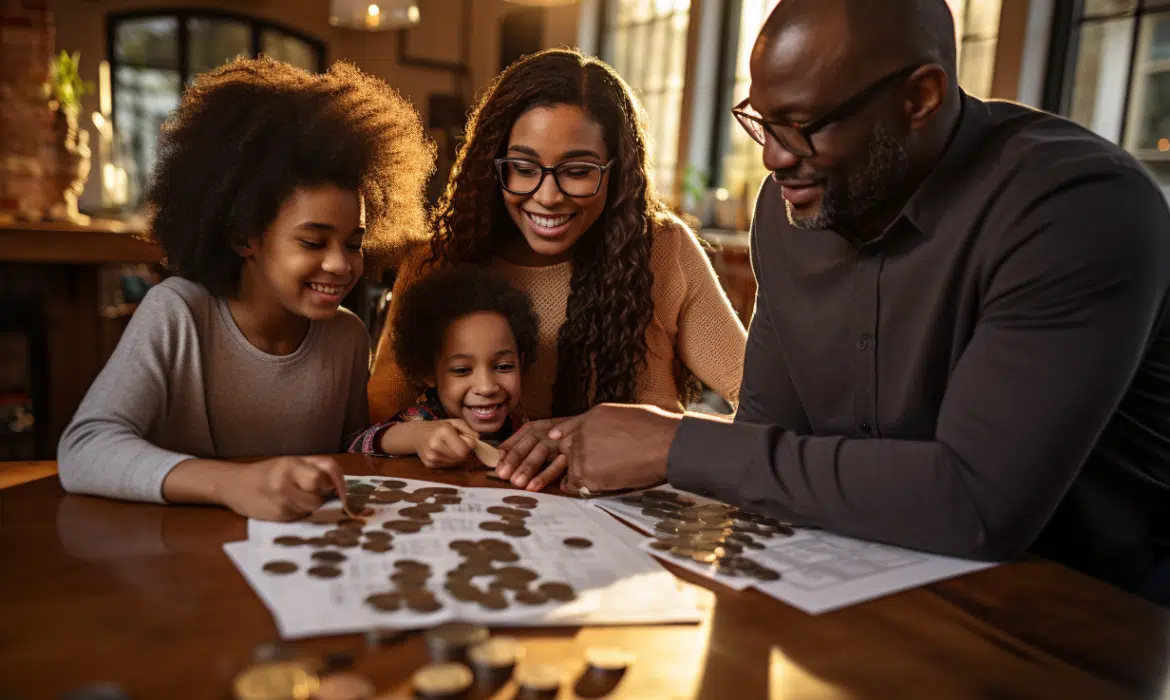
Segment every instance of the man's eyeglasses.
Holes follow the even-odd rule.
[[[615,159],[604,165],[585,162],[565,162],[549,168],[528,160],[513,158],[499,158],[494,161],[501,186],[510,193],[518,195],[529,195],[540,189],[546,176],[551,173],[556,184],[565,196],[581,198],[594,196],[600,189],[604,173],[614,165]]]
[[[886,75],[845,100],[819,118],[801,125],[789,124],[766,120],[752,110],[746,98],[731,110],[738,122],[758,144],[765,145],[767,136],[771,135],[787,152],[799,157],[810,157],[816,155],[811,136],[832,123],[845,119],[857,111],[881,90],[910,75],[924,64],[915,64]]]

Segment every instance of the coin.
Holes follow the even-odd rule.
[[[496,574],[498,578],[522,583],[526,583],[534,581],[540,576],[533,570],[517,566],[508,566],[497,570]]]
[[[517,592],[514,597],[516,602],[526,605],[541,605],[547,603],[549,599],[547,595],[537,590],[522,590]]]
[[[387,612],[393,612],[399,610],[402,602],[402,598],[400,594],[391,592],[383,593],[371,594],[364,601],[380,611]]]
[[[478,601],[482,607],[493,610],[502,610],[508,608],[508,602],[502,591],[498,590],[488,590],[481,595]]]
[[[672,541],[664,540],[655,540],[650,543],[650,547],[659,551],[668,551],[676,545]]]
[[[539,502],[537,499],[527,496],[513,495],[502,498],[502,502],[524,508],[532,509],[537,507]]]
[[[394,568],[401,570],[410,570],[430,572],[431,568],[430,564],[416,560],[408,559],[401,559],[394,563]]]
[[[254,665],[237,676],[234,683],[234,691],[238,700],[307,700],[319,689],[319,678],[311,673],[300,663],[292,661],[284,661]]]
[[[454,581],[448,581],[445,587],[448,592],[456,599],[463,602],[476,602],[481,598],[482,594],[480,590],[470,583]]]
[[[516,669],[515,680],[522,690],[540,693],[550,693],[556,691],[560,685],[562,673],[559,667],[549,664],[523,664]]]
[[[563,544],[568,547],[576,549],[584,549],[592,547],[593,543],[587,539],[579,537],[570,537],[563,540]]]
[[[510,668],[524,657],[524,649],[516,638],[504,636],[494,636],[468,649],[468,657],[473,667],[477,670],[481,667],[488,669],[495,669]]]
[[[418,522],[409,520],[393,520],[383,523],[383,528],[397,532],[407,534],[417,533],[421,530],[422,524]]]
[[[759,566],[761,567],[748,571],[749,575],[760,581],[775,581],[781,579],[781,574],[778,572],[770,568]]]
[[[313,537],[305,540],[305,543],[313,547],[317,548],[329,546],[334,543],[330,538],[322,537]]]
[[[393,549],[393,545],[387,540],[371,540],[361,545],[361,549],[377,553],[385,553],[390,551]]]
[[[324,550],[315,552],[311,556],[311,558],[318,561],[334,563],[345,561],[347,558],[343,553],[334,551]]]
[[[401,497],[393,492],[389,491],[375,491],[370,496],[372,501],[383,505],[392,504],[400,501]]]
[[[384,489],[401,489],[406,487],[407,483],[403,481],[392,479],[388,479],[381,482],[380,487]]]
[[[507,523],[499,521],[488,521],[479,523],[478,527],[484,531],[502,532],[510,527]]]
[[[347,490],[349,494],[353,494],[362,495],[371,493],[376,488],[372,485],[367,483],[358,482],[352,486],[347,486]]]
[[[281,536],[274,539],[274,544],[282,546],[297,546],[305,544],[305,540],[303,538],[296,536]]]
[[[360,530],[364,527],[365,521],[361,519],[353,518],[346,518],[337,522],[338,528],[342,528],[350,530]]]
[[[342,574],[341,570],[337,567],[325,565],[321,565],[308,569],[307,573],[312,576],[319,578],[336,578]]]
[[[486,508],[486,512],[494,515],[503,516],[509,516],[522,519],[532,516],[528,510],[506,506],[491,506]]]
[[[576,599],[576,594],[571,586],[562,582],[544,582],[538,587],[539,591],[547,596],[552,600],[560,602],[569,602]]]
[[[619,671],[624,670],[633,664],[635,658],[633,654],[623,649],[615,647],[588,647],[584,654],[586,662],[590,667],[604,671]]]
[[[403,594],[403,599],[407,607],[416,612],[425,613],[431,613],[439,610],[443,607],[433,593],[424,589],[406,591]]]
[[[416,504],[420,504],[428,500],[430,497],[429,493],[421,493],[418,491],[413,492],[404,492],[404,500]]]
[[[464,693],[471,687],[473,676],[469,668],[460,663],[443,663],[424,666],[412,675],[412,684],[417,694],[424,698],[443,698],[455,696]]]
[[[263,565],[263,570],[268,573],[282,575],[292,573],[298,571],[298,566],[294,562],[279,560],[269,562]]]
[[[367,530],[362,533],[368,540],[382,540],[387,542],[392,540],[392,535],[389,531],[370,529],[372,530]]]
[[[476,544],[469,540],[460,539],[451,541],[448,546],[452,550],[464,554],[475,550]]]
[[[455,495],[443,494],[439,494],[432,497],[432,501],[436,504],[443,505],[454,505],[462,503],[462,497]]]
[[[331,674],[321,679],[317,690],[313,695],[313,700],[368,700],[374,696],[376,688],[370,679],[352,672],[344,672]]]
[[[531,531],[522,527],[517,528],[515,527],[510,527],[501,531],[504,534],[511,537],[527,537],[531,535]]]

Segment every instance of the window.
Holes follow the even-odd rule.
[[[1104,137],[1121,145],[1135,154],[1150,170],[1170,197],[1170,0],[1084,0],[1079,16],[1073,16],[1067,35],[1056,39],[1064,43],[1056,49],[1067,53],[1067,75],[1049,76],[1062,81],[1058,110]]]
[[[109,15],[107,54],[111,64],[111,88],[114,126],[126,151],[125,163],[129,185],[129,207],[135,207],[141,202],[142,188],[152,166],[160,128],[167,116],[178,104],[182,90],[198,74],[214,68],[238,56],[255,56],[262,53],[314,72],[324,68],[324,48],[322,43],[293,31],[247,16],[221,12],[193,11],[153,12]]]
[[[690,0],[610,0],[603,4],[602,56],[633,88],[646,112],[650,131],[650,154],[655,185],[661,194],[670,195],[674,189],[679,147],[689,19]]]
[[[730,101],[719,115],[724,133],[723,159],[718,165],[716,181],[734,198],[742,197],[745,188],[755,190],[768,172],[762,163],[760,147],[725,112],[747,95],[750,82],[748,62],[755,39],[765,20],[780,0],[740,0],[741,11],[737,27],[734,84]],[[991,90],[1001,4],[1001,0],[948,0],[954,13],[959,44],[959,80],[965,91],[978,96],[987,96]]]

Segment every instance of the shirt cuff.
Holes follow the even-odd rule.
[[[740,473],[747,461],[735,458],[735,440],[731,439],[738,426],[726,421],[688,414],[680,423],[668,453],[667,466],[667,480],[673,487],[733,504],[740,503],[739,486],[741,482]]]

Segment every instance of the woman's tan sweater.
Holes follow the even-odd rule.
[[[733,405],[737,404],[747,334],[719,284],[708,258],[690,229],[676,222],[659,227],[652,245],[654,316],[646,331],[647,365],[638,382],[636,401],[676,412],[683,411],[674,365],[679,362]],[[521,410],[529,419],[550,418],[553,387],[556,379],[558,333],[565,320],[573,264],[569,262],[545,267],[523,267],[494,257],[490,265],[515,287],[529,295],[539,319],[536,359],[524,375]],[[368,388],[371,419],[375,422],[386,420],[414,402],[415,392],[394,360],[391,338],[393,320],[399,294],[419,276],[428,251],[421,249],[406,259],[394,284],[389,315],[377,347]]]

